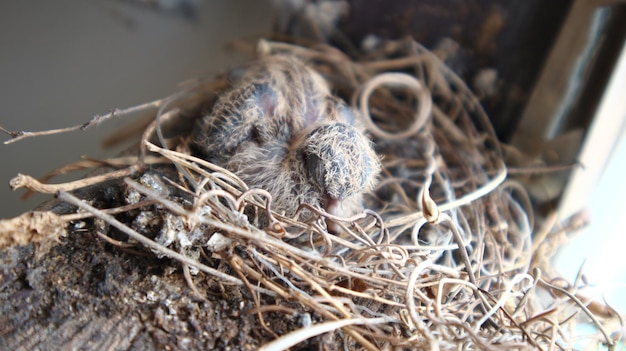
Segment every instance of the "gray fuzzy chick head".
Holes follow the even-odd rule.
[[[373,149],[370,141],[352,125],[337,122],[322,125],[314,128],[303,139],[300,150],[307,175],[323,194],[340,201],[356,194],[371,190],[374,185],[381,166],[378,158]]]

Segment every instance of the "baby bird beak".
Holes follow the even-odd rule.
[[[325,199],[324,208],[327,213],[334,216],[340,217],[344,217],[344,212],[342,206],[342,202],[327,195],[326,194]],[[339,234],[342,230],[338,223],[330,219],[326,219],[326,223],[328,232],[335,235]]]

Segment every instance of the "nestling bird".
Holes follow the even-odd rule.
[[[332,95],[326,82],[319,74],[294,57],[285,55],[273,55],[265,57],[249,66],[243,75],[233,83],[231,88],[219,97],[209,114],[199,120],[194,130],[193,144],[207,159],[235,173],[251,187],[257,187],[268,191],[273,197],[273,209],[289,216],[293,215],[301,203],[323,207],[328,213],[339,216],[349,216],[362,208],[361,199],[364,192],[371,190],[380,171],[380,162],[353,111],[341,100]],[[330,231],[337,231],[335,227],[328,222]]]

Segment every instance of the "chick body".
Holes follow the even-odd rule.
[[[294,57],[281,54],[265,57],[249,66],[240,78],[233,82],[232,87],[218,98],[211,112],[200,120],[195,129],[193,144],[207,159],[232,171],[250,186],[267,190],[273,197],[273,209],[289,216],[293,215],[300,204],[305,203],[323,207],[332,214],[343,216],[351,215],[360,209],[362,193],[371,190],[381,166],[370,142],[354,116],[354,112],[341,100],[332,95],[323,77]]]

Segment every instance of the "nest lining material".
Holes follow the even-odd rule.
[[[139,243],[162,255],[181,261],[192,290],[194,273],[201,271],[219,281],[246,287],[257,305],[259,323],[272,335],[273,331],[265,325],[263,311],[282,311],[263,304],[265,295],[300,303],[297,313],[318,316],[322,322],[312,325],[303,322],[302,328],[276,338],[262,350],[282,350],[322,333],[337,331],[346,344],[372,350],[395,348],[428,349],[570,349],[576,342],[568,329],[582,322],[571,316],[582,315],[596,325],[599,333],[591,339],[610,345],[615,343],[602,324],[609,324],[611,314],[595,316],[580,300],[574,287],[556,286],[541,275],[542,270],[533,260],[532,209],[522,187],[506,178],[506,170],[497,140],[483,109],[464,83],[430,52],[414,42],[389,42],[356,63],[337,50],[326,46],[310,48],[263,40],[258,47],[261,54],[279,53],[295,55],[311,65],[328,80],[333,90],[360,111],[383,162],[383,173],[375,190],[365,198],[368,210],[352,218],[337,218],[306,204],[300,207],[317,215],[310,221],[286,217],[272,211],[271,194],[245,184],[229,171],[191,155],[184,139],[165,135],[166,125],[194,109],[214,103],[214,95],[227,86],[225,77],[193,84],[190,88],[164,99],[109,115],[124,115],[137,110],[152,111],[156,117],[143,133],[139,156],[70,165],[65,170],[104,164],[118,170],[66,184],[47,185],[21,174],[10,183],[13,187],[58,194],[59,199],[79,207],[79,212],[59,216],[65,223],[94,215],[130,237],[124,244],[102,236],[118,246]],[[66,191],[123,177],[127,188],[124,205],[113,209],[96,209]],[[146,167],[158,164],[175,165],[179,179],[168,178]],[[217,270],[202,263],[204,254],[227,263],[228,269]],[[342,235],[330,235],[322,222],[327,217],[342,227]],[[113,215],[140,210],[131,224],[119,221]],[[150,234],[150,223],[158,223],[158,235]],[[13,133],[13,141],[26,136]]]

